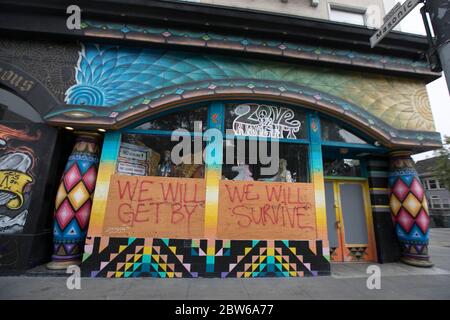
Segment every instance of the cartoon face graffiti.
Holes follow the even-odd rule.
[[[22,197],[23,190],[19,190],[32,180],[32,178],[26,174],[32,163],[31,157],[26,154],[18,152],[14,152],[0,157],[0,178],[1,176],[0,185],[0,206],[6,205],[10,209],[17,209],[22,205],[23,201]]]
[[[10,128],[4,125],[0,125],[0,233],[19,233],[23,231],[28,213],[27,205],[25,204],[29,198],[33,181],[33,176],[32,172],[35,160],[33,151],[29,148],[21,144],[26,141],[30,141],[37,140],[40,135],[40,131],[34,136],[28,134],[24,131]],[[15,140],[15,146],[9,145],[9,140]]]

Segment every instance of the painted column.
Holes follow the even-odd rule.
[[[206,189],[205,218],[204,226],[205,230],[205,237],[208,239],[206,269],[206,273],[210,273],[214,272],[215,258],[215,240],[217,237],[218,215],[219,209],[219,184],[222,176],[223,144],[223,140],[215,141],[215,133],[222,133],[224,129],[224,104],[215,102],[210,105],[208,112],[208,125],[206,153],[205,166]],[[218,130],[218,132],[211,131]]]
[[[394,152],[390,154],[389,183],[389,204],[396,233],[402,249],[402,253],[401,260],[407,264],[420,267],[430,267],[433,265],[428,254],[429,226],[429,215],[427,202],[424,188],[414,167],[414,161],[412,160],[410,152]]]
[[[330,261],[329,247],[327,225],[326,207],[325,198],[325,185],[323,173],[323,163],[321,139],[321,132],[320,119],[317,114],[309,114],[309,127],[310,149],[309,153],[310,157],[310,164],[311,180],[314,185],[316,216],[317,239],[322,240],[323,246],[323,253],[327,260]]]
[[[52,262],[46,265],[48,269],[64,269],[68,266],[74,264],[78,265],[81,261],[86,236],[88,227],[92,204],[92,199],[94,192],[96,183],[99,158],[98,157],[100,135],[89,133],[80,133],[65,168],[56,197],[54,216],[54,233]]]

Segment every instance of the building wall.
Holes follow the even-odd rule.
[[[330,17],[330,5],[336,5],[343,6],[350,9],[366,10],[366,17],[368,26],[377,27],[380,25],[385,12],[385,5],[383,0],[360,0],[356,1],[352,0],[319,0],[315,1],[311,0],[200,0],[188,2],[199,2],[209,4],[225,6],[230,6],[239,8],[259,10],[315,18],[328,20]],[[313,2],[318,3],[316,7],[312,5]],[[374,19],[367,19],[371,14]]]
[[[444,208],[442,203],[450,203],[450,191],[441,187],[438,189],[429,189],[427,181],[429,179],[433,179],[438,180],[438,178],[427,175],[420,177],[425,187],[426,191],[426,196],[428,201],[428,205],[430,209],[431,225],[435,227],[450,227],[450,208]],[[436,208],[433,204],[431,198],[435,196],[439,197],[440,202],[441,204],[441,208]]]
[[[46,115],[61,114],[86,119],[93,115],[109,119],[126,112],[135,113],[166,104],[175,98],[185,102],[197,92],[206,92],[217,96],[232,88],[235,95],[263,96],[269,92],[275,92],[279,96],[288,96],[299,104],[306,102],[313,109],[315,105],[327,105],[328,109],[355,119],[364,118],[366,127],[388,131],[392,139],[398,137],[397,132],[414,141],[421,141],[435,130],[423,79],[348,70],[338,66],[284,62],[265,59],[254,59],[235,54],[222,55],[204,52],[193,54],[188,50],[160,49],[162,47],[114,45],[89,43],[77,44],[39,42],[2,39],[0,43],[0,59],[19,66],[40,80],[60,102],[65,101]],[[329,274],[329,254],[326,236],[298,241],[262,240],[214,240],[210,237],[173,239],[118,237],[105,236],[97,231],[102,226],[111,173],[114,169],[114,152],[118,153],[116,132],[109,132],[103,146],[102,162],[97,181],[96,197],[90,221],[90,232],[87,240],[84,263],[88,275],[118,277],[153,272],[155,276],[253,276],[253,261],[266,257],[271,259],[282,258],[293,263],[296,267],[279,272],[279,276]],[[369,174],[373,211],[380,261],[394,261],[397,253],[386,199],[387,165],[383,160],[369,164]],[[299,46],[295,48],[299,53],[308,50],[318,57],[335,53],[323,48],[307,48]],[[155,263],[149,255],[163,256],[164,265],[151,266],[156,270],[139,269],[141,265]],[[313,165],[316,191],[323,185],[322,169]],[[238,40],[243,46],[254,45],[259,41],[244,38]],[[315,144],[314,159],[321,163],[320,144]],[[157,30],[166,40],[177,32]],[[194,33],[185,32],[182,39],[194,42]],[[369,56],[373,60],[381,63],[389,57]],[[326,219],[318,219],[321,230],[326,230]],[[129,35],[130,29],[121,28],[113,31]],[[204,41],[214,40],[212,34],[201,35]],[[166,273],[165,264],[173,265],[172,272]],[[243,269],[233,269],[237,262],[243,263]],[[404,62],[409,66],[416,62],[395,60],[394,63]],[[343,55],[356,56],[352,53],[338,51]],[[276,44],[281,51],[289,47]],[[310,129],[319,132],[317,124]],[[184,268],[189,268],[189,273],[184,274]],[[297,257],[300,251],[305,258]],[[142,260],[134,260],[140,255]]]

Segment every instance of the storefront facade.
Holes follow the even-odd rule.
[[[53,264],[65,265],[82,258],[83,275],[94,277],[210,277],[313,276],[330,274],[330,262],[396,261],[400,258],[413,265],[430,266],[427,250],[429,216],[422,186],[409,156],[416,152],[438,148],[441,144],[439,133],[435,132],[425,84],[439,75],[428,70],[427,64],[418,53],[401,55],[401,47],[427,47],[421,39],[402,38],[397,49],[383,49],[384,53],[369,53],[362,45],[326,42],[320,45],[267,34],[260,37],[249,34],[242,36],[231,30],[218,32],[214,28],[192,29],[174,26],[85,19],[77,32],[78,42],[3,38],[0,52],[1,86],[27,99],[16,85],[21,74],[9,70],[18,69],[48,92],[40,96],[53,97],[41,113],[47,125],[59,128],[59,135],[77,135],[73,151],[64,170],[55,200]],[[277,150],[278,155],[274,173],[263,173],[272,164],[261,157]],[[27,70],[28,61],[23,48],[28,46],[41,55],[33,60],[33,70]],[[171,151],[182,145],[181,163],[175,164]],[[362,31],[358,26],[347,29],[348,37]],[[39,66],[47,65],[53,60],[51,71],[43,74]]]

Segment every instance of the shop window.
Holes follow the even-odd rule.
[[[307,139],[306,114],[289,106],[259,103],[244,103],[238,104],[234,103],[226,105],[225,128],[230,132],[237,136],[256,137],[262,137],[280,139],[288,139],[292,140],[299,139]]]
[[[261,163],[261,159],[256,156],[256,162],[251,160],[250,144],[253,143],[249,140],[240,140],[237,139],[225,141],[224,154],[224,163],[222,171],[222,179],[239,181],[250,180],[269,182],[309,182],[309,177],[308,166],[309,162],[308,153],[308,146],[295,143],[278,143],[278,159],[273,165],[278,161],[278,166],[274,167],[274,174],[268,175],[264,173],[263,168],[268,169],[271,164]],[[271,158],[275,159],[276,155],[271,148],[271,144],[267,143],[267,155],[274,156]],[[234,156],[231,164],[226,158],[227,152],[232,152]],[[244,152],[238,154],[237,143],[242,143]],[[260,152],[256,148],[251,152]]]
[[[171,151],[175,145],[179,143],[178,141],[171,141],[171,135],[165,135],[137,134],[123,133],[117,161],[116,173],[126,175],[151,176],[179,177],[188,178],[204,178],[204,162],[200,164],[193,160],[195,149],[194,140],[191,136],[191,153],[179,154],[183,161],[179,164],[171,159]],[[201,154],[205,145],[202,142],[202,147],[199,151]],[[199,156],[202,160],[202,155]]]
[[[356,159],[324,159],[324,176],[336,176],[357,177],[361,177],[361,165],[360,160]]]
[[[306,113],[289,106],[267,103],[230,103],[225,106],[225,126],[227,137],[224,143],[224,163],[221,178],[229,180],[250,180],[270,182],[309,182],[308,164],[309,166],[307,139]],[[261,147],[261,143],[265,143],[265,147]]]
[[[321,118],[321,128],[322,140],[326,141],[339,142],[358,144],[367,144],[367,142],[339,125],[326,119]]]
[[[179,129],[185,129],[190,131],[199,130],[203,131],[206,130],[207,107],[199,107],[197,108],[191,109],[184,111],[171,113],[157,118],[139,125],[136,129],[141,130],[156,130],[171,131]],[[199,122],[201,127],[202,128],[194,128]]]

